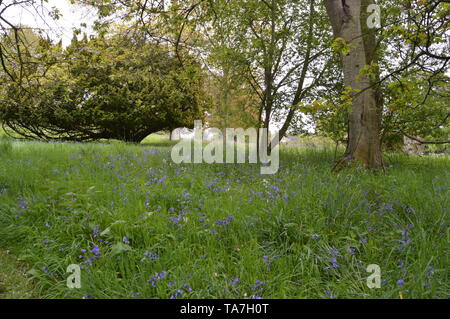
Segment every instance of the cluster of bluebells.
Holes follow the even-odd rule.
[[[266,283],[259,280],[256,280],[255,286],[254,284],[252,287],[252,289],[255,293],[256,294],[252,296],[252,299],[261,299],[261,297],[257,296],[256,293],[261,294],[263,293],[264,287],[266,284]]]
[[[28,208],[28,202],[24,199],[26,198],[20,198],[18,204],[20,206],[20,210],[19,210],[18,214],[15,215],[16,218],[20,217]]]
[[[173,216],[169,217],[169,220],[177,226],[181,226],[181,222],[186,215],[187,215],[187,211],[186,208],[182,208],[179,214],[175,217]],[[170,212],[173,213],[175,212],[175,210],[172,206],[172,208],[170,208]]]
[[[217,220],[215,223],[216,225],[221,226],[227,226],[232,223],[235,219],[231,216],[229,216],[225,219],[221,220]]]
[[[53,242],[52,240],[44,239],[43,242],[46,248],[50,248],[49,244]]]
[[[182,217],[183,216],[179,215],[176,217],[171,216],[169,219],[169,220],[177,225],[181,225],[179,223],[181,222],[182,218]]]
[[[318,234],[310,234],[309,236],[313,239],[317,239],[321,236]]]
[[[234,287],[239,282],[239,278],[237,277],[236,277],[232,280],[227,280],[227,281],[230,285]]]
[[[104,242],[106,244],[110,243],[109,242],[108,240],[102,241],[104,240],[100,238],[101,234],[101,230],[99,226],[95,226],[94,228],[93,226],[93,234],[91,235],[91,239],[94,241],[100,242],[100,243]]]
[[[7,193],[7,189],[8,185],[0,183],[0,195],[5,194]]]
[[[411,241],[410,234],[407,229],[403,229],[401,230],[400,230],[402,237],[400,241],[400,250],[404,249]],[[409,225],[410,228],[413,228],[413,225]]]
[[[326,289],[326,291],[325,291],[327,295],[328,295],[330,299],[334,299],[337,297],[331,293],[330,289]]]
[[[101,232],[100,228],[99,226],[95,226],[94,228],[93,226],[93,233],[92,238],[96,238],[100,236]]]
[[[248,203],[252,203],[253,201],[253,197],[258,197],[260,201],[261,200],[264,200],[264,193],[262,192],[257,192],[251,191],[248,193],[248,197],[250,197],[248,201],[250,202]]]
[[[177,290],[174,294],[170,296],[170,299],[175,299],[180,296],[184,294],[186,293],[184,292],[191,292],[192,290],[192,288],[187,284],[183,284],[184,290],[180,289],[177,289]]]
[[[162,273],[155,273],[150,280],[147,281],[154,287],[156,287],[157,283],[166,276],[166,272],[164,271],[160,272]]]
[[[359,238],[359,243],[364,244],[368,243],[367,242],[367,239],[361,235],[358,234]]]
[[[267,270],[269,271],[271,270],[272,260],[268,257],[270,256],[263,256],[263,260],[267,267]],[[277,257],[277,256],[273,258],[275,259],[279,257]]]
[[[351,247],[348,247],[348,251],[350,255],[354,255],[355,253],[355,249]]]
[[[337,261],[337,257],[339,256],[339,250],[335,248],[332,248],[329,252],[330,258],[329,256],[329,260],[330,264],[329,265],[324,268],[326,269],[336,269],[340,267]]]
[[[275,184],[270,187],[268,194],[269,199],[272,200],[278,199],[281,196],[282,192],[279,188],[278,185]]]
[[[189,203],[191,200],[191,195],[188,191],[184,191],[182,195],[183,199],[187,200]]]
[[[156,253],[152,252],[151,253],[147,251],[144,253],[144,257],[141,259],[141,263],[145,263],[147,261],[153,262],[159,259],[159,257]]]
[[[179,199],[177,199],[177,201],[183,209],[182,210],[188,209],[187,208],[192,202],[192,196],[189,192],[185,190],[182,194],[181,198]]]
[[[374,216],[372,215],[377,214],[378,216],[382,216],[386,213],[392,212],[394,210],[394,206],[392,203],[384,202],[379,201],[381,200],[376,199],[374,203],[368,206],[372,211],[370,214],[370,216]],[[396,202],[398,203],[399,201],[397,200]]]
[[[160,184],[164,183],[164,182],[167,178],[167,176],[162,176],[161,178],[155,177],[152,178],[152,180],[146,182],[145,185],[148,186],[152,185],[153,184]]]
[[[144,155],[149,155],[147,154],[154,155],[158,155],[159,153],[158,149],[154,149],[150,150],[144,149],[143,151]]]
[[[42,271],[50,277],[53,278],[58,278],[58,275],[51,272],[48,268],[44,266],[44,267],[41,268]]]
[[[227,227],[235,220],[232,216],[228,216],[228,217],[222,220],[216,220],[214,224],[218,226],[219,227]],[[217,233],[217,231],[214,227],[212,230],[211,228],[211,233]]]
[[[427,279],[424,283],[423,281],[423,287],[430,289],[431,289],[430,281],[433,279],[434,269],[434,267],[430,265],[426,268]]]
[[[207,187],[212,190],[216,193],[225,192],[230,188],[227,186],[226,185],[221,187],[215,184],[216,183],[218,179],[216,178],[214,178],[211,183],[208,184]]]
[[[82,264],[90,264],[95,261],[102,257],[101,256],[100,250],[98,245],[96,245],[92,248],[88,247],[88,249],[81,249],[82,254],[78,257],[83,260],[81,263]]]

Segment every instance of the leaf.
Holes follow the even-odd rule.
[[[99,234],[101,235],[99,236],[103,236],[107,234],[111,231],[111,228],[109,227],[107,228]]]
[[[124,220],[118,220],[114,222],[109,226],[113,226],[117,224],[126,223],[126,221]]]
[[[35,269],[30,269],[26,274],[30,275],[32,277],[40,277],[40,272]]]
[[[114,256],[118,255],[131,250],[131,248],[129,245],[122,243],[118,243],[114,245],[113,245],[111,249],[111,255]]]

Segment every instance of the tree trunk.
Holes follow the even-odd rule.
[[[366,19],[366,11],[367,5],[373,3],[373,0],[325,0],[325,4],[333,29],[335,38],[343,38],[350,47],[350,51],[342,56],[342,61],[345,87],[352,87],[352,108],[349,115],[348,124],[348,141],[346,151],[342,159],[337,162],[335,169],[339,169],[353,161],[360,161],[367,169],[378,170],[383,167],[380,137],[381,109],[381,101],[378,89],[373,84],[369,76],[359,73],[363,67],[377,61],[376,52],[375,32],[368,29]]]

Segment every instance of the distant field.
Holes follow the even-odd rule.
[[[450,298],[449,274],[450,160],[449,156],[431,157],[411,157],[401,154],[386,154],[387,173],[374,175],[355,168],[331,174],[334,150],[313,150],[306,148],[282,148],[280,169],[276,175],[261,176],[257,164],[198,165],[192,164],[175,165],[170,159],[170,141],[151,136],[143,145],[109,144],[80,144],[0,141],[0,250],[9,250],[28,270],[27,276],[32,279],[32,295],[46,298],[350,298]],[[66,284],[68,264],[81,264],[82,289],[67,289]],[[368,289],[366,266],[377,263],[381,269],[381,289]]]

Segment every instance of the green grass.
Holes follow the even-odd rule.
[[[0,299],[21,299],[26,298],[28,299],[36,297],[33,294],[33,289],[30,278],[27,277],[26,271],[27,271],[23,264],[19,262],[7,251],[0,251]]]
[[[282,149],[279,173],[261,177],[258,164],[199,165],[171,163],[169,146],[157,147],[153,140],[148,145],[15,142],[1,140],[0,147],[0,248],[10,250],[29,267],[28,274],[34,279],[33,294],[46,298],[171,298],[179,289],[183,291],[177,298],[324,298],[446,298],[450,296],[448,274],[450,190],[450,157],[410,157],[400,154],[386,154],[387,171],[376,176],[357,168],[331,173],[334,150]],[[82,265],[82,289],[66,288],[66,267],[74,263]],[[381,268],[381,289],[368,289],[366,266],[377,263]],[[152,276],[166,271],[164,278],[151,282]],[[159,258],[149,258],[150,253],[156,253]]]

